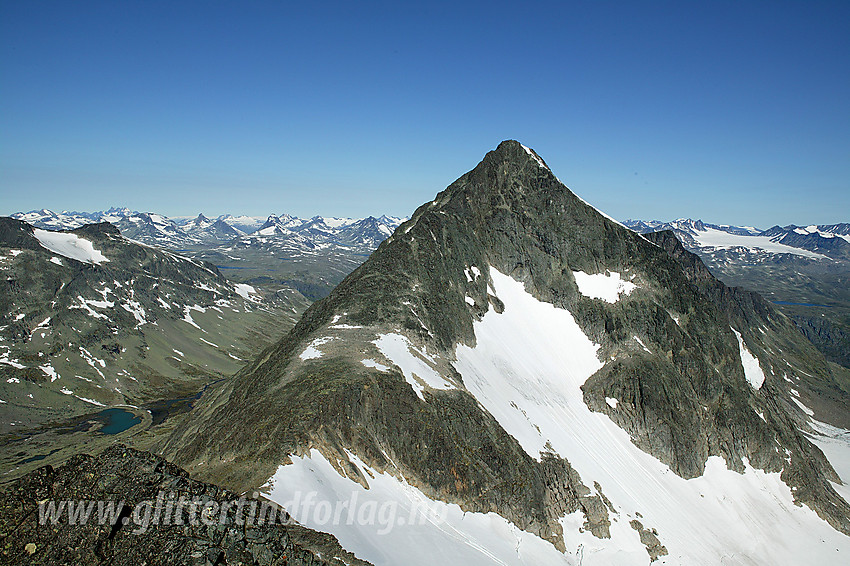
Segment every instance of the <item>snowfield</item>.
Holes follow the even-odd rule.
[[[757,249],[776,254],[792,254],[815,259],[826,259],[826,256],[807,250],[772,241],[772,238],[768,236],[738,235],[710,228],[704,231],[694,230],[692,235],[699,245],[705,247],[712,247],[720,249],[728,249],[739,247]]]
[[[286,508],[299,523],[314,529],[334,534],[345,549],[378,566],[405,564],[409,566],[460,565],[469,566],[512,565],[516,564],[566,566],[577,563],[542,539],[519,529],[495,513],[464,513],[459,506],[431,500],[415,487],[386,473],[379,473],[350,453],[349,458],[368,481],[369,489],[340,475],[322,454],[314,449],[307,458],[291,456],[292,464],[280,467],[267,483],[268,498]]]
[[[423,393],[426,386],[435,389],[451,389],[455,387],[452,383],[445,379],[429,362],[433,363],[433,358],[415,348],[406,337],[399,334],[392,333],[380,335],[374,342],[380,352],[393,364],[399,368],[420,399],[425,400]]]
[[[572,271],[581,294],[590,298],[601,299],[609,303],[615,303],[619,300],[621,295],[628,295],[638,286],[630,281],[623,280],[618,272],[613,272],[594,274],[589,274],[579,271]]]
[[[109,261],[99,250],[95,249],[91,242],[72,233],[56,232],[49,231],[36,228],[33,233],[36,238],[45,249],[68,258],[83,262],[93,264],[98,264]]]

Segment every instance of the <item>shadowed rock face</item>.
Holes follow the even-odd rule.
[[[167,565],[240,564],[301,566],[340,565],[365,566],[369,565],[341,549],[334,537],[293,524],[248,522],[249,512],[247,505],[240,516],[235,505],[223,516],[219,513],[207,516],[207,524],[201,520],[203,505],[212,503],[238,502],[240,496],[221,488],[189,479],[185,471],[151,454],[116,445],[96,457],[80,454],[57,469],[46,466],[0,488],[0,563],[86,566],[103,564],[128,565]],[[71,525],[66,514],[55,523],[39,524],[39,504],[45,502],[82,501],[122,503],[114,521],[100,522],[96,505],[88,521]],[[139,521],[153,516],[159,493],[166,494],[161,501],[197,498],[200,503],[192,526],[187,506],[180,515],[185,525],[178,525],[175,521],[151,520],[148,528],[143,530]],[[152,512],[147,513],[148,501]]]
[[[530,457],[466,389],[452,365],[457,344],[475,345],[474,323],[501,303],[491,292],[490,266],[524,284],[535,298],[569,311],[588,338],[600,345],[599,358],[606,364],[583,384],[584,402],[594,411],[603,412],[631,435],[632,441],[686,479],[701,475],[709,455],[723,456],[731,469],[743,470],[743,457],[760,469],[781,473],[799,501],[808,504],[840,530],[850,534],[850,509],[826,481],[837,477],[823,456],[796,428],[805,425],[801,410],[791,403],[782,373],[799,367],[809,375],[796,385],[824,421],[847,405],[847,397],[821,355],[795,329],[791,322],[756,295],[723,286],[669,234],[655,235],[651,241],[611,221],[569,191],[533,152],[510,140],[487,154],[481,163],[423,206],[325,299],[314,304],[288,335],[197,405],[191,416],[162,447],[163,452],[201,477],[240,489],[261,485],[290,454],[303,454],[313,446],[345,463],[349,449],[375,469],[396,471],[428,495],[479,512],[495,511],[526,530],[562,546],[560,516],[582,509],[588,531],[607,537],[609,517],[605,503],[571,467],[568,454],[547,454],[538,461]],[[420,400],[396,367],[384,372],[362,365],[361,359],[375,357],[374,337],[387,332],[400,333],[432,354],[442,376],[460,385],[447,391],[427,389]],[[578,270],[588,274],[629,273],[638,289],[613,304],[579,293],[574,274]],[[745,379],[733,326],[762,365],[767,378],[761,389],[753,389]],[[321,358],[305,360],[299,355],[315,338],[332,337]],[[662,548],[648,525],[636,526],[652,557]],[[636,347],[635,335],[652,347],[652,352]],[[334,330],[339,320],[356,330]],[[621,400],[615,407],[605,403],[606,396]],[[482,275],[468,275],[471,265]]]

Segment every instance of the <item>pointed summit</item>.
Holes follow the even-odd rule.
[[[502,156],[506,159],[516,159],[523,160],[530,157],[539,166],[548,170],[549,168],[544,161],[534,150],[515,140],[505,140],[498,145],[494,152],[497,155]],[[521,155],[523,151],[526,155]]]

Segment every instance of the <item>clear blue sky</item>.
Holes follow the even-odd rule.
[[[94,210],[116,205],[174,215],[234,213],[359,216],[384,213],[406,215],[470,168],[503,139],[514,138],[536,149],[560,178],[578,194],[617,218],[701,217],[710,221],[754,224],[850,222],[850,2],[467,2],[372,3],[272,2],[45,2],[31,0],[0,2],[0,215],[35,208]]]

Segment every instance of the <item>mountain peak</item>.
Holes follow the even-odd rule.
[[[644,487],[716,473],[734,483],[753,468],[787,479],[796,503],[805,503],[845,533],[850,532],[850,508],[827,484],[836,474],[794,426],[804,417],[779,369],[802,388],[812,370],[837,395],[841,394],[825,365],[795,327],[758,296],[723,286],[680,248],[662,247],[604,217],[560,182],[533,150],[508,139],[411,216],[325,298],[313,304],[285,337],[199,403],[161,448],[194,472],[244,491],[262,485],[282,486],[271,499],[285,502],[289,474],[307,457],[337,462],[348,478],[366,488],[384,470],[430,497],[460,505],[469,513],[494,513],[562,549],[586,529],[601,540],[622,537],[611,526],[620,509],[640,516],[657,538],[645,544],[647,553],[685,555],[696,543],[679,537],[681,523],[725,507],[726,493],[712,498],[695,491],[688,504],[676,508],[658,505],[672,490],[646,491]],[[562,518],[583,508],[586,520],[567,527]],[[730,545],[719,536],[709,543],[721,556]],[[792,345],[779,358],[770,348],[781,343]],[[771,514],[777,501],[767,498],[759,501]],[[732,511],[716,524],[735,521]]]
[[[521,163],[531,160],[540,167],[549,170],[549,168],[544,161],[534,150],[518,141],[510,139],[501,142],[495,150],[491,151],[488,155],[493,154],[493,156],[500,160],[504,160],[515,161]]]

